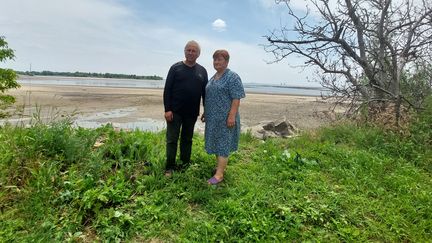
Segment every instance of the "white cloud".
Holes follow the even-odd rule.
[[[300,73],[298,69],[290,68],[288,64],[295,64],[299,60],[289,57],[282,63],[268,65],[264,62],[273,59],[258,45],[215,38],[207,35],[194,34],[190,30],[178,29],[165,25],[158,25],[151,22],[143,22],[129,9],[112,1],[92,0],[76,0],[72,2],[65,0],[42,0],[38,1],[28,0],[2,0],[2,7],[9,10],[3,12],[0,16],[0,28],[11,48],[15,50],[16,60],[5,65],[16,70],[27,71],[31,63],[32,70],[100,72],[121,73],[143,75],[159,75],[165,77],[169,68],[173,63],[184,59],[183,49],[186,42],[193,39],[200,43],[202,51],[198,62],[207,68],[209,75],[213,75],[214,71],[211,56],[216,49],[226,49],[231,53],[230,67],[242,77],[243,82],[278,83],[303,82],[305,74]],[[214,22],[212,26],[218,26],[222,29],[226,28],[225,22],[219,19]]]
[[[214,30],[218,31],[220,32],[225,31],[227,26],[225,21],[221,19],[216,19],[212,24]]]

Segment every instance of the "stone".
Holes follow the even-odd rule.
[[[262,129],[269,131],[274,131],[275,129],[275,123],[273,122],[269,122],[261,127],[264,128]]]

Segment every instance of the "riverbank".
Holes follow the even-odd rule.
[[[100,124],[111,123],[121,128],[140,128],[139,124],[150,122],[159,127],[164,125],[163,110],[162,89],[103,87],[79,86],[27,85],[23,85],[18,89],[7,92],[16,97],[17,101],[14,108],[24,107],[23,113],[26,118],[36,113],[44,119],[49,119],[55,116],[62,116],[74,114],[77,121],[82,121],[81,126],[92,126]],[[255,126],[263,122],[279,120],[285,118],[298,128],[303,130],[312,129],[331,122],[328,110],[331,105],[322,101],[319,97],[247,93],[246,98],[241,100],[240,111],[243,128]],[[197,121],[197,129],[202,129],[202,123]]]

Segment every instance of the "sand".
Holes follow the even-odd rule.
[[[18,118],[25,119],[37,115],[44,119],[50,119],[72,115],[77,121],[81,121],[81,125],[112,123],[120,127],[125,124],[131,125],[146,121],[152,121],[156,124],[164,124],[162,93],[163,89],[123,88],[76,86],[28,85],[23,85],[21,88],[7,92],[16,97],[17,101],[13,108],[24,107],[22,115],[12,117],[13,122]],[[285,118],[300,130],[313,129],[330,122],[329,109],[331,105],[323,101],[319,97],[246,93],[246,98],[241,100],[240,112],[243,129],[261,124],[268,121],[277,121]],[[198,129],[203,127],[198,120],[197,125]]]

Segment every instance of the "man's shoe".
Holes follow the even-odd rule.
[[[173,173],[173,170],[169,169],[167,170],[165,170],[164,175],[164,176],[170,178],[168,177],[172,177]]]

